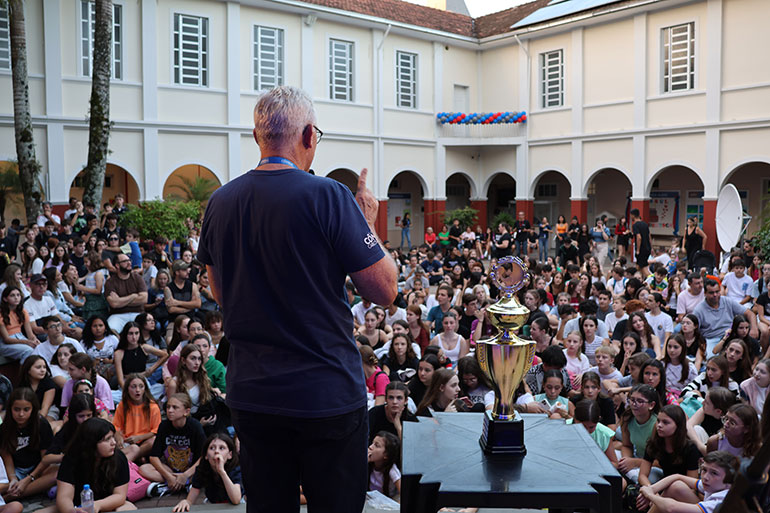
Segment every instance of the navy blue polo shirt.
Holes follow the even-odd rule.
[[[198,260],[215,268],[221,290],[225,333],[231,345],[228,362],[227,401],[231,407],[263,413],[302,417],[325,417],[349,412],[366,405],[366,390],[360,356],[353,339],[353,321],[344,288],[346,275],[366,268],[383,258],[384,254],[349,189],[336,181],[291,168],[266,171],[253,170],[233,180],[215,192],[209,201],[201,232]]]

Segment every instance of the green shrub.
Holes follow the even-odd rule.
[[[504,223],[512,227],[515,224],[516,220],[512,215],[507,212],[503,211],[498,214],[494,219],[492,225],[492,230],[496,232],[498,227],[500,223]]]
[[[137,206],[128,204],[126,212],[121,216],[122,225],[126,228],[134,228],[138,230],[142,239],[154,239],[160,235],[170,240],[185,241],[189,234],[184,222],[188,218],[198,221],[201,213],[201,204],[195,200],[186,202],[175,200],[166,200],[157,199],[146,201]]]
[[[444,221],[449,227],[454,219],[460,219],[460,225],[464,228],[468,226],[475,227],[477,220],[479,211],[468,206],[462,208],[444,212]]]

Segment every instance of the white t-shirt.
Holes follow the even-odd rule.
[[[354,318],[358,324],[363,325],[365,321],[365,314],[376,305],[374,303],[370,303],[369,307],[364,306],[363,300],[360,302],[355,304],[351,309],[352,314]]]
[[[701,480],[696,481],[696,488],[699,492],[704,493],[704,500],[698,503],[698,505],[704,513],[713,513],[717,506],[721,505],[730,489],[728,488],[712,493],[706,493],[703,488]]]
[[[653,316],[650,312],[646,312],[645,317],[652,328],[654,333],[658,338],[662,348],[665,343],[666,339],[665,333],[672,333],[674,328],[671,316],[661,311],[658,315]]]
[[[585,354],[581,353],[579,358],[573,358],[568,355],[566,348],[563,351],[567,360],[567,363],[565,367],[568,372],[569,373],[574,376],[578,376],[586,371],[590,368],[590,363],[588,359]]]
[[[104,344],[101,350],[94,345],[85,351],[92,359],[97,359],[102,358],[109,359],[113,358],[114,352],[118,344],[118,338],[113,335],[107,335],[104,340]]]
[[[474,403],[484,403],[485,408],[490,406],[494,404],[494,391],[480,385],[474,389],[468,391],[468,396],[470,400]]]
[[[389,476],[390,480],[388,493],[382,490],[384,479],[383,473],[373,469],[369,477],[369,490],[372,491],[376,490],[386,494],[388,497],[395,497],[397,494],[397,490],[395,485],[401,478],[401,474],[396,464],[393,464],[389,472]]]
[[[750,277],[744,274],[744,276],[740,278],[737,277],[734,272],[728,272],[723,279],[723,284],[727,289],[727,296],[739,302],[743,300],[745,296],[750,296],[754,283]]]
[[[395,321],[400,320],[406,321],[406,309],[398,307],[396,311],[391,317],[387,308],[385,311],[386,314],[385,319],[385,323],[391,327]]]
[[[628,319],[628,315],[625,313],[619,318],[617,318],[614,312],[607,315],[604,320],[605,323],[609,332],[613,332],[616,326],[620,321]]]
[[[58,316],[59,312],[55,305],[53,300],[50,296],[44,295],[39,301],[30,296],[24,304],[25,308],[29,314],[31,322],[49,316]]]
[[[677,309],[676,307],[677,314],[688,314],[692,313],[697,305],[704,301],[705,294],[703,288],[697,296],[693,295],[689,289],[680,293],[677,298]]]
[[[48,221],[48,218],[41,214],[41,215],[38,216],[36,220],[36,224],[41,227],[44,227],[46,222]],[[51,218],[57,225],[61,225],[61,220],[59,216],[55,214],[51,214]]]
[[[48,340],[38,345],[33,351],[32,354],[41,356],[49,365],[54,354],[61,344],[56,345],[52,345]],[[65,337],[62,344],[67,343],[72,344],[75,348],[76,352],[85,352],[82,346],[77,340],[67,337]]]
[[[598,366],[594,366],[587,371],[591,372],[595,372],[600,378],[602,382],[601,386],[601,390],[603,394],[608,394],[603,382],[610,379],[618,380],[624,376],[617,370],[614,366],[609,374],[604,374],[600,372]]]

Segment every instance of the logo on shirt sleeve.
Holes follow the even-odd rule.
[[[369,232],[364,238],[363,240],[368,249],[372,249],[373,247],[377,245],[377,240],[375,235],[371,232]]]

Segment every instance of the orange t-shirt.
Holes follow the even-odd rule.
[[[157,433],[158,427],[161,421],[161,414],[158,405],[154,402],[150,404],[150,414],[148,419],[143,405],[138,405],[130,404],[127,412],[125,405],[129,403],[129,398],[121,401],[115,411],[113,419],[113,423],[117,430],[121,432],[125,438],[126,437],[151,433]]]
[[[8,334],[10,336],[21,333],[24,323],[29,321],[29,315],[25,308],[23,311],[24,317],[23,321],[20,321],[18,316],[14,310],[10,311],[9,316],[10,324],[5,326]]]

